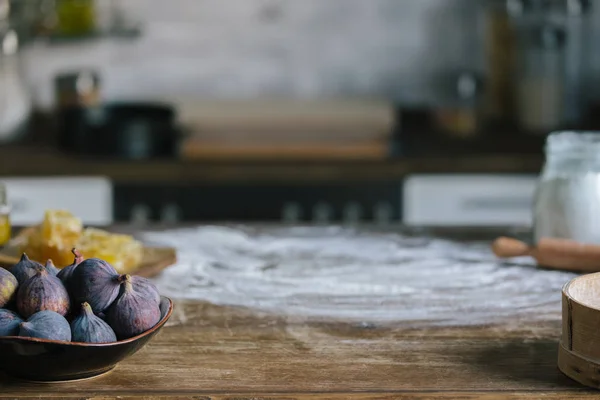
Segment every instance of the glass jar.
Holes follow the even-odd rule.
[[[5,185],[0,183],[0,246],[4,246],[11,238],[11,233],[10,208],[7,198],[7,193]]]
[[[535,196],[533,219],[533,237],[536,242],[543,238],[558,238],[575,240],[580,242],[600,244],[600,132],[561,131],[552,133],[548,137],[546,143],[546,160],[540,176]]]
[[[436,107],[433,115],[436,127],[444,133],[457,138],[468,138],[476,135],[480,127],[480,116],[481,92],[482,80],[474,73],[468,71],[464,71],[454,75],[453,73],[448,82],[444,82],[443,86],[444,92],[441,96],[443,103]]]
[[[546,24],[528,29],[522,38],[521,48],[519,56],[519,73],[517,89],[517,103],[518,109],[517,114],[521,127],[529,132],[545,134],[562,126],[564,114],[563,104],[565,57],[564,52],[564,45],[566,38],[564,29],[552,25]]]

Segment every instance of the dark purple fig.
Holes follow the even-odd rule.
[[[95,343],[108,343],[117,341],[115,333],[109,325],[93,313],[92,309],[88,303],[82,303],[80,315],[71,322],[72,341],[76,342]]]
[[[45,268],[43,265],[35,261],[29,259],[25,253],[23,253],[19,262],[12,267],[10,271],[16,278],[20,286],[27,280],[36,274],[38,270]]]
[[[152,299],[145,298],[138,292],[133,289],[131,277],[126,274],[122,280],[118,298],[107,311],[106,318],[108,323],[113,329],[119,339],[125,339],[143,333],[157,324],[160,320],[161,315],[159,305]]]
[[[83,260],[83,256],[73,247],[72,252],[75,258],[72,264],[62,269],[58,272],[57,277],[62,281],[66,288],[70,291],[69,284],[73,273],[78,264],[80,264]]]
[[[54,264],[52,260],[50,259],[48,259],[45,265],[45,269],[49,272],[48,273],[54,276],[58,276],[57,275],[60,271]]]
[[[20,325],[23,321],[19,315],[12,311],[4,309],[0,309],[0,336],[17,336],[19,332]]]
[[[18,282],[16,278],[13,274],[6,270],[0,267],[0,307],[3,307],[9,303],[15,296],[17,292],[18,286]]]
[[[29,279],[19,287],[17,294],[17,309],[23,317],[28,318],[32,315],[40,311],[48,310],[56,312],[63,316],[67,315],[70,307],[70,299],[66,289],[60,280],[56,277],[52,275],[45,269],[41,269],[36,275]]]
[[[86,302],[91,306],[94,313],[104,312],[114,301],[118,297],[120,284],[119,275],[113,267],[105,261],[97,258],[91,258],[83,261],[75,268],[70,280],[70,289],[72,293],[74,303],[80,304]]]
[[[160,295],[158,290],[156,286],[148,279],[143,277],[137,276],[130,276],[131,283],[134,291],[140,294],[143,298],[148,300],[152,300],[156,302],[156,304],[160,304]],[[120,276],[121,281],[126,279],[125,274]]]
[[[45,310],[34,314],[24,322],[20,324],[19,336],[45,339],[63,341],[71,341],[71,330],[68,321],[61,315],[53,311]]]

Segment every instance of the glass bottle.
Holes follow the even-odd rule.
[[[520,0],[488,0],[486,12],[486,45],[485,49],[487,74],[485,95],[485,115],[488,120],[507,120],[512,118],[514,114],[514,84],[513,79],[515,64],[517,36],[515,27],[514,19],[522,14],[524,5]]]
[[[564,69],[565,65],[564,46],[566,38],[564,29],[550,24],[546,24],[528,29],[522,38],[520,54],[518,85],[517,93],[518,117],[521,127],[529,132],[546,134],[560,127],[563,123],[564,107],[563,95],[564,89]]]
[[[481,79],[475,74],[464,70],[454,77],[454,73],[449,82],[448,91],[441,95],[443,103],[435,110],[434,117],[437,127],[451,136],[459,138],[468,138],[476,135],[480,127]]]
[[[8,29],[4,30],[0,28],[0,143],[12,142],[20,138],[27,133],[27,126],[31,112],[31,97],[26,86],[21,57],[19,51],[19,38],[15,29]]]

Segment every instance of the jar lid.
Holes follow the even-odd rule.
[[[11,210],[11,206],[8,204],[2,204],[4,205],[0,205],[0,215],[6,215],[10,214]]]
[[[483,89],[483,79],[477,73],[467,70],[460,71],[448,71],[441,75],[436,82],[437,86],[440,90],[437,100],[442,99],[442,103],[471,102],[477,101],[481,94]]]
[[[0,54],[3,56],[10,56],[14,55],[18,52],[19,48],[19,38],[17,33],[14,29],[10,29],[1,33],[0,34]]]
[[[481,80],[474,73],[465,72],[458,75],[456,83],[456,90],[457,96],[461,99],[472,99],[478,96],[480,92]]]
[[[549,134],[546,140],[546,153],[571,153],[585,155],[596,155],[600,154],[600,131],[557,131]]]
[[[491,10],[500,11],[505,13],[511,16],[520,16],[526,11],[527,5],[525,0],[488,0],[487,5]]]

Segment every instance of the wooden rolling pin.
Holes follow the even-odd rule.
[[[557,269],[575,272],[583,272],[587,273],[600,272],[600,245],[584,244],[571,240],[564,239],[546,238],[539,240],[536,246],[531,246],[517,239],[506,237],[499,237],[492,244],[492,249],[495,255],[502,258],[506,258],[522,256],[531,256],[536,260],[539,266],[546,268]]]

